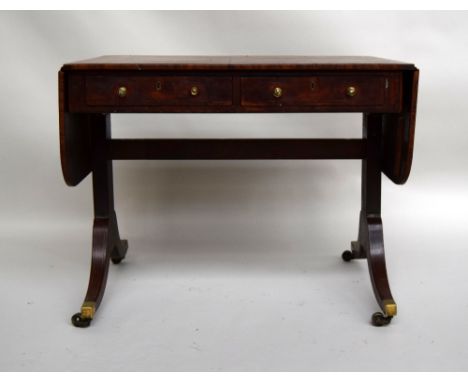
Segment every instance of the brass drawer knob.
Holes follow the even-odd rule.
[[[122,98],[126,97],[127,93],[127,88],[122,86],[123,87],[119,87],[118,92],[118,96]]]
[[[197,96],[199,93],[199,88],[196,86],[192,86],[191,91],[190,89],[190,94],[193,96]]]
[[[350,97],[354,97],[357,93],[357,91],[356,87],[352,86],[349,86],[346,90],[346,95]]]
[[[280,98],[282,95],[282,89],[279,87],[275,87],[273,91],[273,96],[276,98]]]

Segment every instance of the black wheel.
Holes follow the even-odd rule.
[[[91,322],[91,319],[87,318],[82,318],[81,313],[77,313],[72,316],[71,321],[74,326],[82,328],[89,327]]]
[[[118,265],[116,264],[120,264],[122,262],[123,258],[111,258],[112,263]]]
[[[386,316],[381,312],[377,312],[372,315],[372,325],[376,326],[377,327],[385,326],[389,324],[390,324],[391,320],[392,320],[393,316]]]
[[[354,256],[352,252],[348,250],[347,250],[342,253],[342,258],[345,262],[349,262],[354,259]]]

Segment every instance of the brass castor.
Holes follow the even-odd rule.
[[[386,326],[390,323],[393,317],[394,316],[386,316],[381,312],[377,312],[372,315],[372,325],[377,327]]]
[[[72,316],[71,321],[74,326],[82,328],[89,327],[92,320],[91,318],[83,318],[81,313],[77,313]]]
[[[342,257],[343,261],[348,262],[349,262],[354,259],[354,256],[352,252],[348,250],[347,250],[342,253]]]

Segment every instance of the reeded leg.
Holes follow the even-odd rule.
[[[351,243],[351,251],[345,251],[342,256],[345,261],[363,258],[367,259],[371,281],[376,299],[382,311],[374,313],[372,317],[372,323],[376,326],[383,326],[388,324],[397,313],[397,307],[390,290],[386,267],[383,234],[383,229],[381,217],[381,152],[382,116],[377,114],[369,114],[364,116],[364,136],[367,140],[367,158],[362,161],[362,206],[360,215],[358,240]]]
[[[93,227],[92,256],[90,276],[88,288],[84,302],[79,313],[73,315],[72,320],[73,325],[80,327],[88,327],[103,298],[107,280],[109,264],[109,259],[118,264],[125,256],[128,246],[127,241],[120,239],[115,215],[115,211],[110,219],[102,218],[95,218]]]
[[[392,318],[396,315],[397,311],[396,304],[392,296],[388,280],[387,272],[386,268],[382,221],[380,216],[370,216],[361,211],[360,221],[359,244],[359,255],[367,259],[372,286],[377,301],[382,311],[374,313],[372,317],[372,323],[376,326],[383,326],[389,324]]]
[[[113,192],[112,163],[106,159],[105,140],[110,138],[110,122],[108,116],[102,116],[102,122],[93,131],[94,156],[93,161],[93,182],[94,210],[95,216],[93,228],[91,269],[87,293],[80,312],[72,316],[73,325],[79,327],[85,327],[89,326],[102,300],[106,285],[110,259],[114,263],[119,263],[124,259],[128,246],[127,241],[120,239],[116,216],[114,209]]]

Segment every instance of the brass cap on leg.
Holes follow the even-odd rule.
[[[96,306],[95,302],[90,302],[86,301],[82,304],[81,311],[81,315],[83,319],[93,319],[93,317],[95,313],[95,308]]]
[[[388,299],[390,300],[385,300],[383,301],[384,307],[384,312],[386,316],[390,316],[392,317],[397,315],[397,306],[394,300]]]

